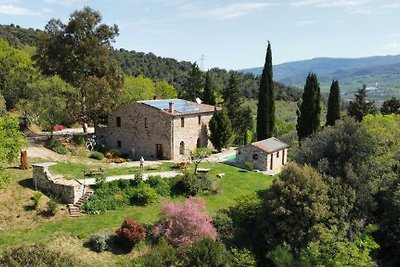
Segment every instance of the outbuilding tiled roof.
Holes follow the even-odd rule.
[[[212,112],[215,110],[214,106],[204,104],[200,104],[193,102],[181,99],[164,99],[160,100],[154,100],[138,101],[138,102],[157,109],[161,110],[165,112],[170,113],[170,103],[173,103],[173,111],[170,115],[178,115],[176,116],[187,114],[192,114],[208,112]]]
[[[251,145],[256,147],[268,153],[272,153],[289,147],[289,145],[281,141],[274,137],[272,137],[267,139],[252,143]]]

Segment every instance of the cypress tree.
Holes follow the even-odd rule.
[[[204,90],[203,97],[202,99],[205,104],[214,105],[216,104],[215,91],[215,87],[213,82],[212,81],[209,71],[207,71],[206,76]]]
[[[340,119],[340,89],[339,84],[337,80],[333,80],[331,85],[330,90],[328,101],[327,113],[326,118],[326,125],[330,125],[331,126],[335,125],[335,121],[339,119]]]
[[[273,133],[275,125],[275,96],[273,79],[272,62],[272,57],[271,46],[268,41],[265,63],[261,78],[259,90],[257,112],[257,140],[262,140],[271,137]]]
[[[181,97],[187,100],[194,101],[196,97],[200,97],[203,89],[203,74],[196,63],[191,64],[191,69],[186,80],[184,84],[182,94],[181,92]]]
[[[298,118],[296,127],[299,140],[300,141],[304,138],[310,136],[316,132],[320,127],[320,115],[321,111],[320,100],[320,90],[319,83],[317,77],[315,73],[309,73],[304,87],[304,91],[302,97],[302,103],[300,104],[300,108],[297,112]]]
[[[240,110],[242,105],[244,101],[243,96],[239,88],[239,78],[237,72],[232,72],[229,79],[228,85],[223,91],[224,105],[227,110],[227,114],[232,124],[232,128],[235,133],[238,133],[241,126],[239,116],[240,118]]]
[[[231,139],[233,133],[231,123],[225,109],[221,109],[223,110],[217,110],[215,111],[213,116],[210,121],[209,125],[210,131],[210,140],[214,147],[220,152],[222,148],[227,147]]]
[[[374,114],[376,111],[376,109],[374,101],[367,101],[366,98],[367,93],[366,92],[366,87],[364,84],[363,86],[360,90],[359,88],[358,91],[355,95],[355,99],[354,101],[350,101],[348,107],[348,115],[352,116],[353,117],[358,121],[362,121],[363,117],[367,115],[368,114]]]

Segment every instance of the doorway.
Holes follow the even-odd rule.
[[[162,159],[163,157],[163,151],[162,144],[156,144],[156,155],[157,159]]]

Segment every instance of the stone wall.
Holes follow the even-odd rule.
[[[190,152],[198,146],[203,147],[212,147],[211,143],[208,138],[209,132],[209,128],[208,126],[214,112],[209,112],[211,113],[206,113],[189,115],[179,116],[175,116],[173,122],[173,154],[175,160],[184,160],[189,158]],[[181,141],[184,145],[184,153],[185,154],[181,155]],[[182,125],[182,117],[184,121],[183,128]]]
[[[79,199],[84,193],[84,186],[76,181],[74,180],[68,180],[64,179],[61,175],[52,175],[49,171],[48,167],[58,163],[50,162],[47,163],[33,164],[33,176],[34,184],[36,188],[55,195],[61,198],[62,203],[72,204],[76,203]]]
[[[165,159],[177,161],[187,159],[191,150],[196,149],[199,139],[199,145],[203,147],[207,146],[212,147],[208,139],[208,125],[214,112],[204,112],[200,114],[184,114],[181,116],[177,113],[171,113],[154,108],[141,103],[136,102],[127,105],[113,112],[109,117],[107,127],[96,127],[95,131],[95,135],[110,148],[118,149],[121,153],[128,154],[130,158],[137,160],[142,156],[147,160]],[[180,155],[180,143],[184,141],[184,155]],[[184,127],[181,126],[183,117]]]
[[[273,175],[280,172],[283,166],[287,165],[287,149],[280,150],[269,154],[262,150],[252,145],[247,145],[249,146],[242,147],[237,150],[237,154],[236,159],[238,164],[244,167],[245,166],[245,162],[249,162],[253,163],[253,167],[258,170],[265,171],[269,174]],[[272,169],[271,166],[271,157],[272,159]]]

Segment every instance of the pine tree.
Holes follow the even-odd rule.
[[[232,72],[229,79],[228,85],[223,91],[224,105],[226,108],[228,116],[232,124],[232,128],[235,133],[239,132],[241,127],[240,122],[239,116],[240,110],[242,105],[244,101],[243,96],[239,89],[239,78],[236,72]]]
[[[321,111],[320,100],[320,90],[319,83],[317,77],[315,73],[310,73],[307,78],[302,98],[302,103],[300,104],[300,108],[297,113],[298,117],[296,127],[299,140],[300,141],[304,138],[310,136],[316,132],[320,127],[320,115]]]
[[[273,133],[275,125],[275,96],[273,79],[272,62],[272,57],[271,46],[269,42],[268,43],[266,57],[263,72],[261,78],[259,91],[257,111],[257,140],[262,140],[271,137]]]
[[[348,115],[352,116],[353,117],[358,121],[362,121],[363,117],[367,115],[368,114],[373,114],[376,112],[376,108],[374,102],[375,101],[367,101],[366,98],[367,93],[366,92],[366,87],[364,84],[363,87],[360,89],[358,91],[355,95],[355,100],[349,102],[348,111]]]
[[[205,82],[204,91],[202,99],[205,104],[214,105],[216,104],[215,91],[215,86],[213,82],[212,81],[209,71],[207,71],[206,76]]]
[[[326,118],[326,125],[331,125],[331,126],[335,125],[335,121],[339,119],[340,119],[340,89],[339,84],[337,80],[333,80],[331,85],[330,90],[328,101],[327,113]]]
[[[221,110],[216,110],[209,124],[210,132],[210,140],[215,148],[219,151],[228,146],[233,134],[232,129],[231,123],[227,114],[225,110],[223,109]]]
[[[196,63],[193,63],[192,66],[185,83],[184,82],[183,90],[181,93],[181,97],[188,100],[193,101],[197,98],[195,97],[200,97],[202,93],[203,87],[203,74]]]

